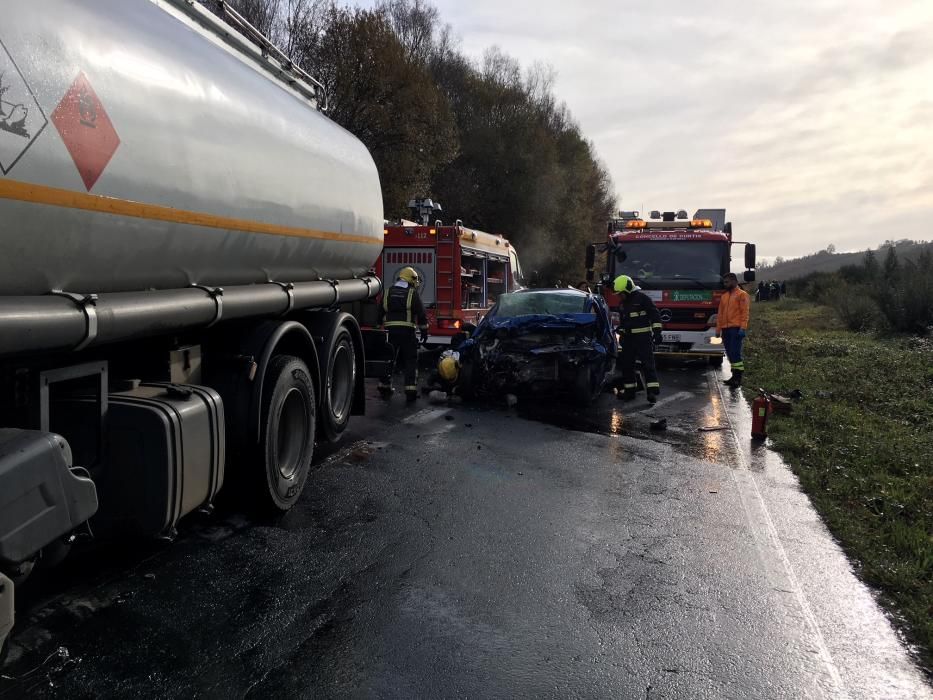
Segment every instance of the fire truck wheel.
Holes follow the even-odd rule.
[[[316,408],[313,382],[306,364],[299,358],[289,355],[278,355],[270,362],[264,382],[261,413],[260,457],[262,461],[259,481],[263,487],[260,509],[269,514],[287,511],[299,498],[308,475],[313,454],[316,428]]]

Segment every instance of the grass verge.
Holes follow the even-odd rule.
[[[933,341],[904,336],[882,338],[871,334],[844,330],[829,308],[787,298],[783,301],[754,304],[746,352],[746,393],[751,397],[756,386],[773,391],[800,389],[805,398],[795,403],[792,414],[772,416],[768,429],[774,446],[791,466],[817,510],[853,561],[862,578],[880,592],[881,600],[907,639],[917,647],[919,659],[929,673],[933,667]]]

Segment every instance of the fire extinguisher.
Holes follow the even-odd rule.
[[[772,404],[770,395],[762,389],[759,388],[759,395],[753,400],[752,407],[752,425],[751,434],[753,439],[764,440],[767,436],[767,426],[768,418],[772,411]]]

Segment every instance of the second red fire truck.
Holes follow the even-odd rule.
[[[589,245],[587,252],[587,277],[593,279],[597,251],[606,251],[606,263],[600,278],[610,282],[602,285],[603,293],[611,308],[618,307],[619,300],[612,290],[611,280],[622,274],[628,275],[653,300],[661,315],[663,341],[656,354],[708,358],[714,364],[722,363],[723,349],[711,330],[723,290],[722,275],[730,271],[733,240],[731,222],[725,222],[725,209],[701,209],[689,219],[686,211],[670,212],[652,212],[648,220],[642,219],[637,211],[623,212],[609,223],[606,243]],[[744,243],[745,282],[754,281],[755,244]]]

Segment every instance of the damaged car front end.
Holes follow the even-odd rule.
[[[618,348],[611,326],[608,309],[600,296],[571,289],[532,289],[502,295],[494,307],[478,326],[471,339],[461,348],[467,394],[563,395],[582,405],[590,403],[601,391],[607,378],[613,370]]]

